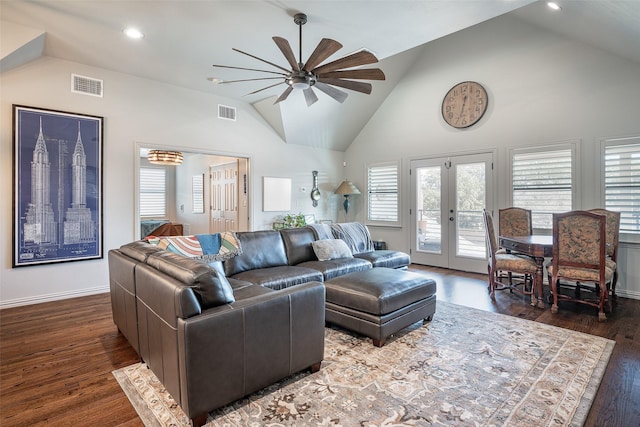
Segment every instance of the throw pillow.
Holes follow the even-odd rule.
[[[341,258],[354,258],[347,244],[342,239],[325,239],[323,240],[319,240],[312,242],[312,246],[318,260],[323,261],[331,260]]]

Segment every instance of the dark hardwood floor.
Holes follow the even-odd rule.
[[[136,362],[138,357],[112,322],[109,294],[92,296],[22,307],[0,310],[0,425],[4,427],[41,425],[70,426],[142,426],[142,423],[112,375],[112,371]],[[605,337],[616,341],[616,345],[587,421],[586,426],[640,426],[640,301],[617,297],[607,323],[598,322],[596,308],[563,303],[558,314],[552,315],[549,309],[530,308],[525,297],[517,293],[499,292],[495,303],[491,302],[487,293],[486,276],[443,269],[413,265],[410,270],[423,272],[437,280],[439,300],[518,317]]]

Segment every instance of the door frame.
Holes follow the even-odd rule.
[[[413,172],[411,168],[413,162],[424,160],[447,159],[459,157],[478,155],[490,155],[491,161],[491,169],[488,181],[492,187],[486,191],[486,209],[491,212],[493,211],[499,190],[497,186],[498,182],[497,166],[497,149],[487,149],[439,154],[432,154],[421,156],[414,156],[407,158],[407,172],[408,182],[406,187],[409,195],[406,202],[408,206],[406,217],[408,226],[407,231],[408,244],[410,255],[416,249],[415,245],[416,233],[416,221],[413,220],[417,214],[415,211],[415,193]],[[465,268],[463,271],[482,273],[486,273],[486,263],[482,261],[481,266],[477,263],[476,267]],[[452,268],[447,266],[442,268]]]
[[[172,146],[141,142],[134,142],[133,146],[134,180],[134,232],[133,239],[138,241],[140,234],[140,208],[139,201],[140,197],[139,190],[140,185],[139,181],[140,167],[140,153],[141,149],[156,149],[174,151],[179,151],[186,153],[200,154],[210,156],[218,156],[232,158],[239,158],[246,159],[247,163],[246,181],[241,182],[239,177],[238,189],[246,188],[247,194],[247,204],[246,211],[248,216],[247,223],[248,230],[253,230],[253,217],[251,207],[251,175],[252,156],[245,153],[234,153],[181,146]],[[210,217],[210,205],[205,202],[205,214]]]

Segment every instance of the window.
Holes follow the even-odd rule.
[[[204,174],[192,175],[192,213],[196,214],[200,214],[204,213]]]
[[[397,162],[391,163],[383,163],[373,164],[368,166],[367,187],[367,223],[379,225],[398,225],[399,221],[399,205],[398,176],[399,168]]]
[[[640,138],[633,139],[605,141],[603,145],[604,164],[603,169],[604,181],[603,179],[605,209],[621,212],[620,225],[620,233],[640,235]]]
[[[575,151],[575,144],[570,146],[543,147],[531,150],[512,150],[511,161],[512,206],[528,209],[532,210],[532,225],[534,229],[552,229],[552,214],[572,210],[574,194],[574,181],[575,169],[574,165]]]
[[[140,167],[140,193],[139,197],[140,201],[140,217],[166,217],[166,170],[163,168],[158,168]]]

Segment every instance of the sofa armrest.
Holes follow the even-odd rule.
[[[321,362],[324,354],[325,286],[319,282],[312,282],[238,301],[233,304],[213,308],[205,311],[200,315],[185,319],[178,319],[178,338],[180,381],[180,404],[187,415],[192,418],[234,401],[263,388],[287,376]]]

